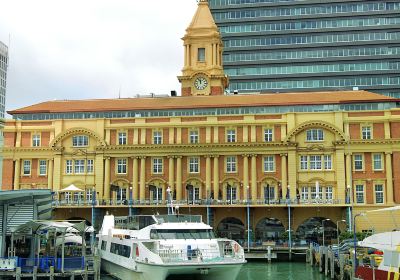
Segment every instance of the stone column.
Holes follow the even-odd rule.
[[[146,173],[145,171],[146,167],[145,168],[146,162],[146,157],[141,157],[140,160],[140,187],[139,196],[141,201],[146,199],[145,194]]]
[[[214,166],[213,175],[214,175],[213,182],[213,187],[214,199],[218,199],[219,193],[219,157],[220,156],[216,155],[214,157],[213,168]]]
[[[57,191],[61,189],[61,173],[65,173],[64,172],[62,169],[61,158],[61,154],[55,154],[54,158],[53,171],[53,191]]]
[[[98,191],[98,195],[96,197],[97,200],[100,200],[104,198],[104,192],[103,194],[104,188],[104,184],[105,180],[104,175],[104,158],[103,154],[96,154],[95,159],[94,173],[95,175],[95,188],[97,193]]]
[[[48,168],[47,172],[48,182],[48,188],[52,190],[53,190],[53,159],[49,159],[48,162]]]
[[[282,185],[281,183],[282,193],[283,199],[286,194],[287,186],[287,175],[288,177],[287,170],[287,154],[281,154],[281,179]],[[279,189],[277,189],[277,194],[279,198]]]
[[[103,196],[105,200],[110,200],[110,157],[105,157],[105,161],[104,182],[104,194]]]
[[[176,179],[176,200],[180,201],[181,199],[182,201],[182,156],[177,156]]]
[[[337,191],[333,193],[333,197],[340,200],[341,204],[345,202],[346,188],[345,162],[344,155],[344,150],[339,147],[338,147],[336,151],[336,171]]]
[[[169,170],[168,185],[169,185],[171,189],[171,193],[174,189],[174,157],[172,156],[167,157],[169,158]]]
[[[243,184],[242,197],[243,199],[247,199],[247,188],[249,185],[249,176],[248,172],[249,168],[248,159],[249,155],[242,155],[243,159]]]
[[[288,153],[288,179],[290,187],[290,197],[291,199],[295,199],[296,198],[297,170],[296,151],[294,150],[290,150]],[[287,185],[285,188],[286,192],[282,195],[286,195],[287,189]]]
[[[352,173],[351,175],[352,170],[351,153],[346,153],[345,157],[346,159],[346,187],[349,186],[352,188]]]
[[[137,200],[139,195],[138,185],[139,175],[138,157],[134,157],[133,160],[133,169],[132,186],[132,198],[133,200]]]
[[[15,159],[15,163],[14,176],[14,184],[13,186],[14,190],[19,190],[20,188],[20,176],[21,171],[20,169],[21,159]]]
[[[258,191],[257,188],[257,170],[256,163],[257,155],[252,155],[251,160],[251,196],[253,201],[257,200]]]
[[[208,198],[210,198],[209,197],[211,193],[211,156],[207,155],[206,158],[206,191],[205,195],[202,196]]]
[[[393,184],[392,163],[391,156],[392,153],[390,152],[386,152],[385,155],[386,160],[385,164],[386,174],[386,192],[387,204],[392,204],[394,203]]]

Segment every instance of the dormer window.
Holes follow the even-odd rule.
[[[205,62],[205,48],[198,48],[198,62]]]

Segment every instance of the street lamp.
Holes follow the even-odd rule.
[[[342,219],[343,220],[340,220],[336,222],[337,228],[337,242],[338,256],[339,254],[340,239],[339,237],[339,223],[341,222],[346,223],[346,220]]]
[[[355,215],[353,219],[353,229],[354,247],[354,255],[353,272],[353,276],[354,278],[356,274],[357,264],[357,244],[356,227],[356,218],[359,216],[365,216],[365,213],[359,213]]]
[[[250,252],[250,213],[249,196],[249,186],[246,187],[247,191],[247,251]]]
[[[325,235],[324,232],[325,234],[324,222],[326,221],[330,221],[330,219],[324,219],[323,221],[322,219],[322,223],[323,237],[323,247],[325,247]]]
[[[352,189],[350,185],[347,185],[348,194],[349,198],[350,202],[349,200],[348,215],[348,231],[351,232],[352,230],[352,220],[353,204]]]
[[[290,194],[290,185],[287,185],[287,194],[286,194],[288,206],[288,233],[289,251],[289,260],[291,260],[292,243],[291,228],[291,214],[290,201],[291,203]]]

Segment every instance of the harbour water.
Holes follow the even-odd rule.
[[[323,280],[328,279],[321,273],[315,268],[308,265],[304,262],[293,262],[289,263],[285,262],[277,262],[269,264],[266,262],[250,262],[243,266],[238,276],[237,280],[265,280],[269,279],[278,280],[295,280],[299,279],[308,280]],[[101,279],[104,280],[112,280],[115,279],[109,276],[103,275]]]

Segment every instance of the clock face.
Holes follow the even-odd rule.
[[[205,89],[206,88],[208,83],[206,78],[202,77],[197,77],[195,80],[194,84],[196,89],[201,90]]]

